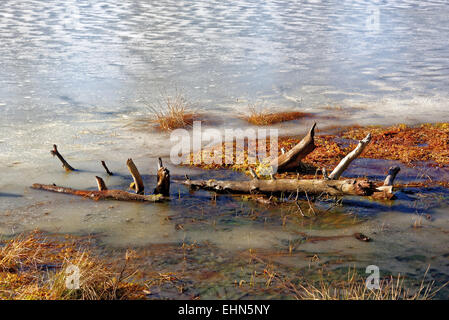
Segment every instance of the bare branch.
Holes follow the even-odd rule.
[[[101,163],[105,170],[108,175],[112,176],[113,174],[109,169],[106,164],[105,161],[101,161]]]
[[[55,143],[53,146],[53,150],[50,151],[50,153],[54,156],[58,157],[58,158],[62,163],[63,168],[68,172],[77,170],[75,169],[71,166],[68,163],[58,151],[57,146]]]
[[[339,179],[342,174],[347,168],[353,160],[354,160],[360,155],[371,140],[371,134],[369,133],[363,140],[359,141],[359,143],[356,148],[352,151],[344,158],[341,161],[329,176],[329,179],[334,180]]]

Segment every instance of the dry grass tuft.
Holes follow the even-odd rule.
[[[249,111],[248,115],[244,117],[245,120],[254,125],[258,125],[262,126],[271,125],[283,122],[295,120],[303,118],[310,115],[310,114],[299,112],[284,112],[272,113],[265,110],[260,110],[257,106],[253,104],[248,107]]]
[[[435,289],[433,281],[425,285],[423,280],[418,288],[413,290],[406,287],[404,283],[404,278],[400,274],[395,278],[392,276],[379,281],[379,289],[371,289],[367,288],[364,278],[357,274],[356,270],[349,270],[347,279],[339,281],[327,281],[321,280],[318,284],[308,283],[295,285],[289,281],[284,282],[285,287],[289,290],[295,299],[302,300],[431,300],[441,288]]]
[[[175,129],[188,127],[192,125],[195,117],[195,113],[192,109],[191,104],[182,92],[177,91],[172,97],[167,94],[162,94],[162,102],[156,105],[150,106],[149,107],[154,116],[153,123],[156,123],[159,129],[165,131],[170,131]]]
[[[77,299],[86,300],[109,299],[129,299],[144,298],[144,286],[128,281],[136,272],[128,272],[127,267],[130,256],[127,252],[122,267],[117,269],[99,259],[92,256],[89,251],[76,247],[73,242],[67,241],[63,242],[46,239],[37,231],[27,235],[20,236],[5,243],[0,249],[0,299],[29,300],[56,300]],[[80,289],[68,289],[66,285],[67,276],[71,274],[68,269],[71,265],[79,268],[80,276]]]
[[[366,278],[358,273],[355,268],[349,268],[345,279],[324,280],[321,276],[325,273],[332,277],[331,273],[326,272],[321,268],[321,275],[319,280],[311,280],[306,277],[301,277],[293,281],[272,270],[272,266],[268,265],[263,274],[267,288],[277,289],[284,294],[298,300],[430,300],[434,298],[437,293],[447,285],[447,283],[439,287],[435,287],[434,281],[425,281],[429,267],[426,271],[421,282],[413,280],[406,282],[404,277],[399,274],[395,277],[389,276],[379,280],[379,288],[369,289],[366,284]]]

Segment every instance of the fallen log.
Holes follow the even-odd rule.
[[[36,183],[31,186],[31,188],[35,189],[68,194],[85,197],[95,200],[105,200],[134,201],[157,202],[165,199],[169,195],[170,181],[169,171],[162,166],[162,161],[159,157],[158,184],[155,190],[157,194],[151,195],[144,195],[143,192],[144,187],[142,178],[131,158],[127,160],[127,166],[134,180],[130,187],[136,191],[136,194],[120,190],[109,190],[101,177],[97,176],[95,178],[97,183],[98,191],[84,190],[75,189],[54,185],[56,184],[49,185]],[[104,164],[106,171],[108,171],[107,167]],[[57,153],[56,144],[55,146],[54,146]]]
[[[218,193],[263,193],[267,194],[278,193],[293,193],[324,194],[335,196],[353,195],[364,196],[372,196],[379,192],[383,192],[383,190],[378,189],[374,183],[365,179],[326,180],[322,179],[317,180],[313,179],[302,179],[304,180],[288,179],[264,180],[255,179],[247,181],[218,181],[213,179],[209,180],[192,180],[188,179],[179,182],[190,187],[214,191]]]
[[[297,171],[303,171],[308,167],[301,162],[302,158],[303,159],[316,148],[314,141],[314,139],[316,123],[314,123],[306,136],[296,145],[292,149],[285,153],[283,153],[277,158],[271,161],[270,165],[274,168],[277,168],[277,172],[282,173],[280,172]]]
[[[35,189],[55,192],[74,195],[89,198],[95,200],[107,200],[130,201],[159,202],[165,198],[160,194],[154,195],[145,195],[135,194],[120,190],[107,190],[95,191],[81,190],[63,187],[55,185],[49,185],[34,183],[31,188]]]

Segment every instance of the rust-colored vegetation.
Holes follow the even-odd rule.
[[[254,125],[264,126],[300,119],[310,115],[311,114],[296,111],[284,112],[277,112],[275,113],[264,110],[259,109],[256,105],[251,105],[248,107],[249,111],[248,114],[244,118],[246,121]]]
[[[343,132],[342,137],[349,139],[360,139],[370,131],[373,136],[372,141],[361,156],[368,158],[398,160],[408,165],[412,165],[422,161],[428,162],[432,165],[443,167],[449,165],[449,123],[438,123],[436,124],[424,124],[417,126],[410,127],[403,124],[389,127],[353,127]]]
[[[407,126],[402,124],[389,127],[370,126],[364,127],[357,126],[345,128],[341,128],[340,133],[333,135],[323,135],[315,137],[316,149],[302,161],[311,167],[333,169],[357,144],[359,139],[363,139],[370,131],[373,137],[371,142],[360,156],[366,158],[397,160],[409,166],[420,165],[420,162],[425,162],[430,165],[443,167],[449,165],[449,123],[440,123],[438,124],[425,124],[418,126]],[[222,143],[222,146],[214,146],[191,155],[189,165],[206,169],[213,169],[226,168],[235,170],[246,171],[251,167],[257,172],[261,165],[260,161],[256,159],[254,152],[248,152],[251,148],[255,151],[256,141],[247,141],[244,147],[237,147],[235,143]],[[288,152],[294,146],[301,141],[302,137],[280,137],[278,141],[278,151],[277,155],[281,155],[282,151]],[[212,163],[206,163],[204,159],[210,159],[217,155],[217,151],[223,162],[216,161]],[[270,155],[270,142],[267,141],[267,154],[272,160],[275,155]],[[241,159],[240,163],[228,160],[230,159]]]
[[[0,248],[0,299],[17,299],[22,300],[26,299],[53,300],[79,299],[83,300],[102,299],[133,299],[144,298],[144,286],[131,281],[134,271],[128,270],[127,265],[133,253],[127,252],[126,257],[116,265],[109,264],[92,255],[89,251],[73,241],[61,241],[46,238],[38,231],[27,235],[23,235],[11,240],[4,242]],[[71,274],[69,266],[78,266],[80,274],[80,289],[68,289],[66,285],[67,275]]]
[[[149,107],[152,112],[154,117],[152,122],[156,124],[159,129],[163,131],[170,131],[175,129],[188,127],[192,125],[196,115],[192,109],[191,104],[187,99],[182,92],[176,92],[173,96],[163,95],[162,102],[157,105],[154,105]]]

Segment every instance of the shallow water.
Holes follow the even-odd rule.
[[[403,194],[395,203],[363,205],[352,199],[338,214],[351,217],[343,221],[306,223],[295,220],[282,227],[282,210],[265,208],[227,197],[215,199],[207,192],[191,194],[181,186],[172,186],[173,202],[154,205],[93,202],[73,197],[30,190],[28,186],[35,182],[60,184],[77,188],[95,188],[94,175],[104,174],[98,160],[105,160],[116,175],[104,178],[108,186],[126,189],[130,181],[125,165],[126,158],[132,157],[144,176],[147,187],[155,184],[156,158],[169,156],[168,136],[138,122],[149,115],[148,105],[159,102],[161,92],[173,93],[175,88],[182,90],[199,111],[206,112],[219,128],[246,126],[238,117],[252,101],[281,110],[296,110],[332,116],[318,119],[321,128],[332,125],[410,123],[449,121],[447,114],[449,79],[449,4],[445,1],[258,1],[234,1],[230,3],[215,1],[71,1],[3,0],[0,6],[0,185],[0,233],[5,236],[36,228],[52,232],[101,235],[102,242],[110,247],[143,246],[158,243],[211,242],[219,248],[233,252],[251,248],[283,250],[299,236],[294,231],[302,230],[316,236],[365,232],[377,240],[367,245],[349,237],[338,240],[302,244],[304,251],[347,256],[363,265],[376,264],[387,270],[412,273],[420,277],[430,262],[436,278],[448,279],[447,243],[448,239],[447,193],[444,189],[425,192],[423,198]],[[447,171],[436,169],[413,171],[404,169],[398,178],[413,181],[448,176]],[[49,153],[53,143],[58,144],[60,151],[78,171],[67,175]],[[303,134],[314,120],[306,119],[279,126],[282,133]],[[359,165],[371,166],[371,177],[381,178],[390,163],[360,161]],[[208,175],[200,171],[168,165],[174,177]],[[410,228],[418,214],[430,213],[435,219],[417,230]],[[282,264],[301,266],[306,264],[302,258],[282,258]],[[353,168],[349,175],[365,175],[365,171]],[[368,19],[378,19],[379,24],[367,24]],[[352,225],[354,217],[363,221]],[[219,173],[223,178],[233,173]],[[250,219],[255,212],[261,217]]]

